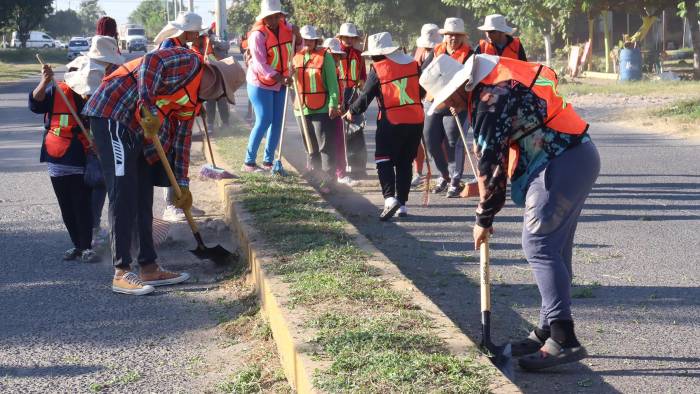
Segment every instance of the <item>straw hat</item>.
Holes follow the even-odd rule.
[[[456,18],[452,17],[445,20],[443,29],[439,29],[439,33],[445,35],[445,34],[458,35],[466,35],[465,27],[464,22],[461,18]]]
[[[282,10],[280,0],[261,0],[260,13],[256,16],[256,21],[260,21],[266,17],[269,16],[280,13],[286,15],[288,14]]]
[[[359,37],[359,35],[357,27],[354,23],[350,22],[346,22],[346,23],[341,24],[338,34],[336,34],[336,37],[346,36],[347,37]]]
[[[93,36],[90,49],[82,54],[89,58],[107,63],[122,65],[125,61],[124,57],[120,54],[118,47],[117,42],[114,38],[107,36]]]
[[[416,46],[420,48],[434,48],[438,44],[442,42],[442,37],[439,32],[439,27],[435,24],[424,24],[421,29],[421,33],[420,37],[416,39]]]
[[[310,40],[322,40],[322,39],[318,34],[315,27],[310,25],[306,25],[300,28],[300,34],[303,39]]]
[[[456,91],[466,84],[466,89],[470,91],[493,70],[499,60],[499,56],[485,55],[474,55],[470,57],[464,65],[447,55],[441,55],[436,59],[423,71],[419,81],[421,86],[425,89],[427,93],[434,97],[434,101],[428,111],[429,116],[433,114],[438,106],[446,100]]]
[[[499,14],[493,14],[485,17],[485,21],[483,25],[478,27],[479,30],[484,31],[499,31],[509,35],[512,35],[516,30],[516,29],[507,25],[506,20],[504,16]]]
[[[207,60],[204,64],[204,72],[207,76],[203,76],[199,91],[199,97],[203,99],[217,99],[225,96],[230,103],[235,104],[235,92],[244,84],[246,79],[245,72],[240,64],[231,56],[221,60]],[[211,82],[205,86],[205,80]]]
[[[335,38],[326,38],[321,46],[328,49],[331,53],[341,55],[346,55],[346,54],[341,48],[341,44],[339,39]]]

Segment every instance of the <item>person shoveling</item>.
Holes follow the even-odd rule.
[[[536,370],[581,360],[588,354],[576,337],[571,310],[572,250],[576,227],[583,205],[597,178],[600,168],[599,154],[587,131],[589,126],[557,92],[557,76],[553,70],[542,65],[489,55],[474,55],[463,65],[448,56],[441,56],[424,70],[420,83],[435,99],[428,112],[446,108],[469,111],[476,141],[477,173],[480,201],[477,207],[473,236],[475,248],[479,249],[488,242],[496,215],[505,204],[507,180],[511,181],[511,199],[519,206],[525,206],[522,244],[525,255],[533,270],[542,301],[539,325],[528,337],[512,344],[512,355],[519,357],[519,365],[526,370]]]

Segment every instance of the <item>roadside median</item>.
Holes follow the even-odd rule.
[[[246,174],[233,181],[219,183],[227,219],[236,234],[250,267],[249,280],[255,283],[263,309],[279,351],[287,378],[298,392],[346,392],[360,390],[364,392],[519,392],[517,388],[500,374],[478,351],[477,346],[467,337],[380,252],[363,236],[334,210],[285,163],[290,174],[287,178],[272,177],[266,174]],[[248,135],[248,126],[234,117],[234,126],[216,135],[217,162],[225,162],[236,171],[241,167]]]

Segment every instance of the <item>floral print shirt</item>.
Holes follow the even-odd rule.
[[[531,179],[553,159],[575,145],[590,141],[587,133],[578,136],[560,133],[545,126],[537,127],[542,124],[547,112],[546,101],[538,97],[525,86],[515,81],[508,80],[494,85],[478,85],[472,94],[471,107],[471,125],[474,131],[474,149],[478,163],[480,190],[485,191],[477,208],[476,215],[476,224],[486,228],[491,226],[495,216],[505,204],[510,143],[517,141],[520,151],[520,155],[514,172],[511,178],[511,198],[517,206],[524,206],[525,198]],[[527,131],[531,134],[522,137]]]

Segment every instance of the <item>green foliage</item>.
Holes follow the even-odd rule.
[[[53,0],[26,0],[14,1],[2,0],[3,5],[0,8],[0,16],[4,16],[1,22],[6,29],[17,31],[21,43],[21,47],[25,47],[30,31],[38,27],[53,10],[52,6]],[[8,4],[3,4],[7,1]]]
[[[67,10],[60,10],[55,13],[50,15],[42,24],[43,29],[54,38],[63,37],[68,37],[80,35],[83,31],[83,22],[76,11],[69,9]]]
[[[78,14],[82,23],[82,30],[84,35],[88,36],[93,35],[96,29],[96,24],[98,19],[102,16],[106,15],[105,11],[100,7],[97,0],[82,0],[80,3]]]
[[[157,34],[167,23],[167,18],[165,4],[159,0],[144,0],[139,5],[129,16],[129,22],[143,25],[147,37],[153,39]]]

